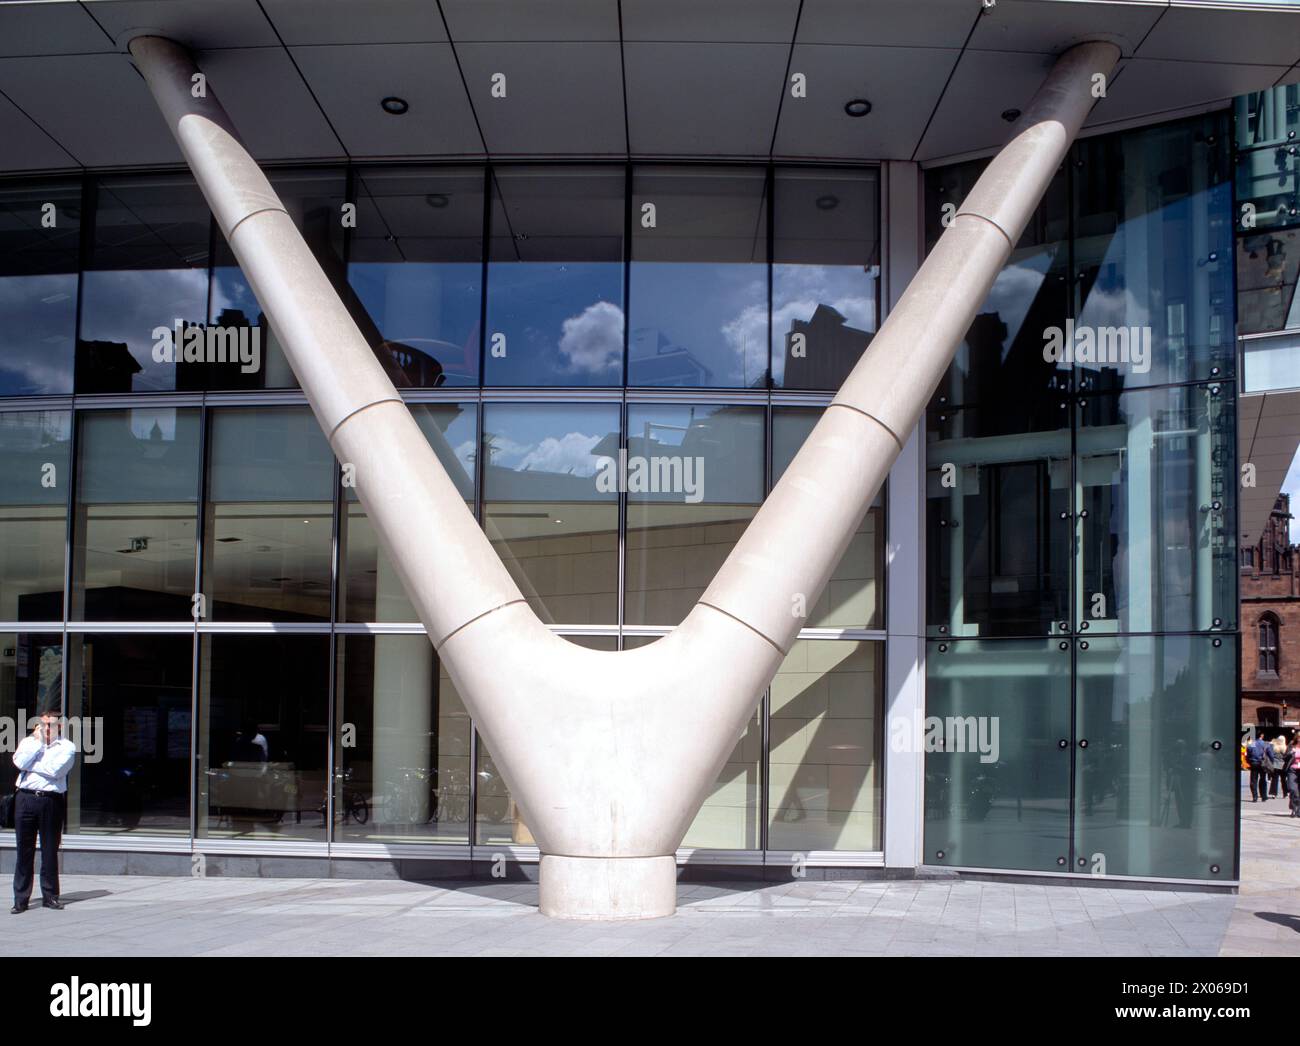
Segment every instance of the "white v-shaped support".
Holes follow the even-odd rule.
[[[814,605],[1089,111],[1120,54],[1111,42],[1080,43],[1059,58],[1017,124],[1015,135],[984,172],[896,306],[694,609],[674,632],[646,647],[617,653],[585,650],[551,633],[531,611],[268,182],[184,47],[158,36],[139,36],[129,47],[283,349],[339,461],[355,466],[356,493],[540,848],[540,909],[553,916],[593,919],[637,919],[671,914],[676,900],[675,851],[803,623],[797,607]]]

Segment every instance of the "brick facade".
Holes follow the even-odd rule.
[[[1300,718],[1300,546],[1289,542],[1290,514],[1289,495],[1280,494],[1258,544],[1242,549],[1240,569],[1242,652],[1242,720],[1244,724],[1276,725],[1294,723]]]

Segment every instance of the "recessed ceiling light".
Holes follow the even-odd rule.
[[[844,107],[846,113],[850,116],[855,118],[862,117],[871,112],[872,108],[871,104],[868,100],[861,98],[851,99]]]
[[[815,204],[817,208],[826,211],[835,209],[838,205],[839,201],[838,197],[832,194],[826,194],[816,198]]]
[[[437,193],[426,195],[425,200],[428,206],[437,209],[441,209],[446,208],[449,204],[449,197],[445,194]]]
[[[392,115],[403,115],[408,111],[409,105],[404,99],[394,96],[388,96],[381,100],[381,107],[388,113]]]
[[[1008,123],[1012,123],[1019,119],[1021,115],[1021,110],[1016,108],[1011,108],[1001,112],[1001,118]]]

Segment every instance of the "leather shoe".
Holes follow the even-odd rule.
[[[11,907],[10,914],[21,914],[27,911],[28,905],[27,903],[16,903]]]
[[[63,910],[64,906],[58,899],[45,898],[42,902],[42,907],[55,910]]]

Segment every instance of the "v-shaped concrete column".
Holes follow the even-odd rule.
[[[696,607],[676,630],[648,647],[616,653],[585,650],[554,635],[532,613],[405,406],[188,53],[173,41],[142,35],[129,45],[221,228],[279,336],[287,357],[339,461],[355,465],[356,492],[539,845],[541,909],[552,916],[628,920],[669,914],[675,910],[675,850],[803,623],[796,610],[815,603],[1094,101],[1094,77],[1109,75],[1120,53],[1112,43],[1084,43],[1062,55],[1018,123],[1019,131],[990,165]]]

